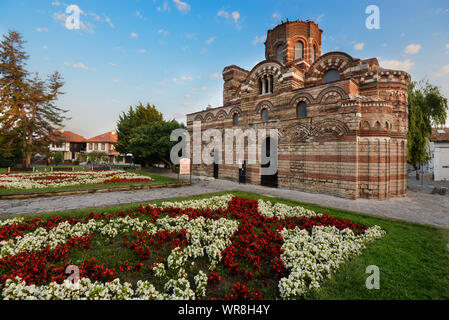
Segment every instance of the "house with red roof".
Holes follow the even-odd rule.
[[[56,132],[51,138],[50,151],[55,152],[62,152],[64,155],[64,162],[72,162],[78,160],[81,153],[91,153],[95,152],[104,153],[108,155],[111,163],[118,164],[128,164],[132,163],[132,154],[121,154],[115,150],[115,144],[118,140],[118,136],[116,131],[107,132],[89,139],[87,139],[71,131],[60,130]]]
[[[64,157],[64,162],[72,162],[78,159],[79,154],[86,151],[86,138],[71,131],[60,130],[53,133],[53,134],[50,138],[51,141],[50,146],[50,152],[62,152]]]

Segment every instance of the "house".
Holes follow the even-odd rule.
[[[71,131],[60,130],[55,132],[50,138],[51,142],[49,147],[51,152],[62,152],[64,161],[69,163],[75,161],[81,153],[86,151],[86,139],[82,136],[75,133]]]
[[[187,127],[192,139],[193,174],[269,186],[333,195],[353,199],[363,198],[380,200],[405,196],[407,191],[407,142],[408,122],[407,113],[408,87],[412,78],[407,72],[382,68],[376,58],[366,59],[355,58],[344,52],[330,52],[322,54],[322,31],[314,21],[287,21],[268,31],[265,46],[265,59],[249,70],[233,65],[225,67],[223,71],[224,86],[222,106],[193,113],[187,115]],[[234,132],[258,132],[262,130],[268,135],[257,142],[257,151],[236,154],[235,149],[225,153],[215,150],[213,164],[195,163],[195,159],[201,158],[200,148],[194,146],[192,135],[198,126],[203,131],[209,129],[223,133],[228,129]],[[262,151],[272,160],[277,160],[277,172],[265,174],[266,163],[260,162]],[[248,154],[257,154],[257,164],[249,162]],[[276,138],[278,147],[275,153],[268,153]],[[233,157],[231,164],[223,160],[229,152]],[[276,137],[269,137],[270,132],[277,130]]]
[[[51,152],[62,152],[64,156],[64,162],[69,163],[79,160],[80,154],[85,153],[99,152],[107,154],[109,157],[109,162],[116,164],[132,164],[132,154],[121,154],[115,150],[114,144],[118,141],[118,137],[115,131],[108,132],[89,139],[87,139],[82,136],[70,131],[61,130],[54,133],[51,138],[51,142],[49,148]]]
[[[110,163],[123,164],[128,164],[132,163],[132,156],[129,154],[121,154],[115,150],[114,144],[118,142],[118,136],[116,131],[111,131],[86,140],[87,145],[86,152],[88,153],[97,152],[106,153],[110,159]]]
[[[433,170],[434,176],[434,180],[437,181],[449,180],[449,128],[436,128],[438,129],[433,129],[432,134],[430,141],[431,160],[429,163],[430,170],[434,169]]]

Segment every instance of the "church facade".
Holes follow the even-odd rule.
[[[363,198],[380,200],[406,195],[407,185],[406,160],[408,122],[407,89],[411,79],[410,75],[403,71],[383,69],[376,58],[361,60],[342,52],[331,52],[321,55],[321,41],[322,31],[313,21],[287,21],[268,31],[265,46],[266,59],[249,71],[234,65],[225,67],[223,71],[224,86],[222,107],[211,108],[187,115],[187,129],[192,132],[194,122],[201,122],[201,129],[277,129],[279,133],[277,154],[278,170],[276,174],[268,177],[261,174],[261,165],[242,163],[229,164],[221,163],[209,165],[199,164],[192,166],[194,174],[238,181],[275,187],[327,194],[353,199]]]

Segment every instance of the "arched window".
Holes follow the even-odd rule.
[[[295,45],[295,60],[304,58],[304,46],[302,42],[300,41],[298,41]]]
[[[306,118],[307,116],[307,106],[306,102],[302,101],[297,105],[297,117],[300,118]]]
[[[259,78],[258,81],[259,90],[259,94],[262,95],[263,93],[263,87],[262,78]]]
[[[266,74],[264,77],[265,89],[265,93],[269,93],[269,82],[268,77]]]
[[[313,62],[315,62],[317,58],[317,49],[315,45],[313,47]]]
[[[268,111],[267,109],[263,109],[261,114],[262,116],[262,121],[263,123],[268,122]]]
[[[274,85],[274,79],[273,75],[268,76],[270,77],[270,93],[273,93]]]
[[[277,60],[282,63],[284,62],[284,47],[281,43],[277,48]]]
[[[239,122],[239,117],[238,113],[235,113],[233,117],[233,124],[234,126],[238,126]]]
[[[328,83],[340,80],[340,75],[337,69],[331,69],[327,71],[326,72],[323,77],[323,83]]]

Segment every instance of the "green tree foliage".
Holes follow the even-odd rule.
[[[55,164],[59,164],[63,163],[64,159],[64,157],[62,152],[56,152],[54,156],[53,160]]]
[[[17,31],[9,31],[0,43],[0,153],[6,157],[10,157],[20,151],[23,167],[30,168],[32,154],[45,153],[50,142],[48,138],[53,132],[61,127],[63,121],[67,119],[64,115],[66,111],[56,106],[57,98],[62,94],[61,90],[63,83],[61,75],[57,72],[49,76],[46,80],[42,80],[37,73],[32,75],[25,69],[28,57],[23,48],[25,42]]]
[[[158,121],[145,124],[135,129],[129,141],[129,147],[128,152],[132,153],[135,162],[149,167],[151,165],[162,161],[172,167],[172,163],[170,161],[170,152],[172,148],[177,142],[170,141],[170,136],[172,131],[179,128],[183,128],[184,126],[173,119],[172,121]]]
[[[431,84],[427,81],[422,81],[418,82],[413,82],[410,86],[408,92],[408,108],[409,112],[408,119],[409,123],[407,159],[408,163],[413,166],[417,170],[420,164],[427,162],[429,159],[428,151],[429,139],[432,133],[432,128],[444,125],[447,119],[448,101],[441,93],[439,88]]]
[[[128,112],[124,112],[121,114],[117,123],[117,129],[118,141],[115,147],[118,152],[125,153],[129,153],[129,142],[134,130],[142,125],[150,123],[157,121],[163,121],[163,117],[161,113],[157,110],[155,106],[148,103],[144,105],[140,102],[136,107],[130,106]]]

